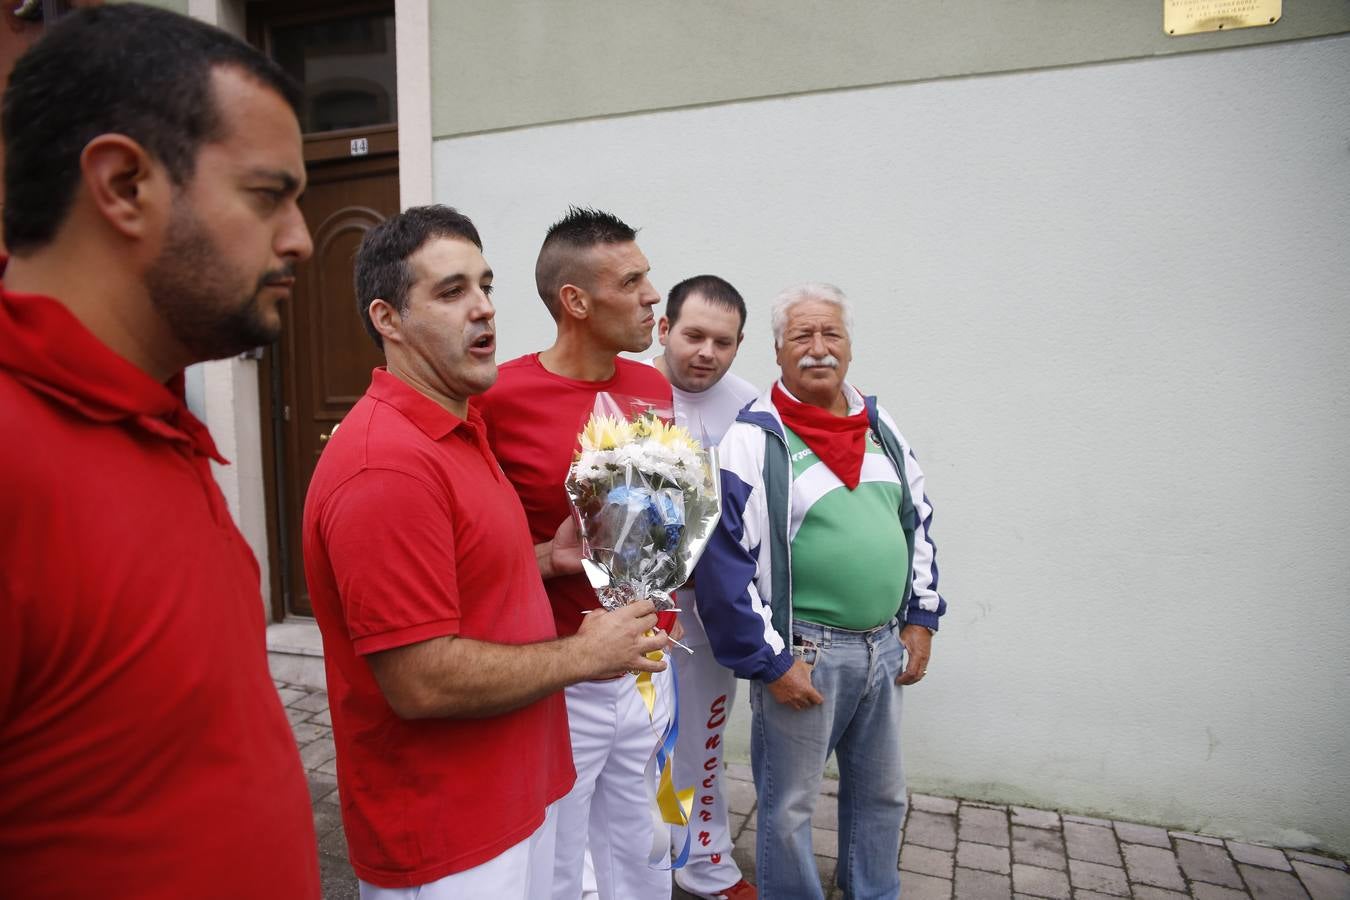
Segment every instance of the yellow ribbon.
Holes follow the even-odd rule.
[[[663,821],[669,825],[687,826],[691,817],[694,794],[693,786],[680,790],[676,789],[673,782],[673,751],[667,755],[660,772],[656,796],[656,801]],[[642,698],[650,719],[654,720],[655,712],[656,689],[650,672],[637,673],[636,682],[637,690]],[[661,651],[653,651],[646,656],[654,661],[660,661],[663,655]],[[679,711],[671,709],[672,721]]]

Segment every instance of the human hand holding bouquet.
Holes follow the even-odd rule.
[[[668,637],[657,628],[657,618],[654,607],[647,601],[640,601],[616,610],[596,610],[585,617],[578,632],[570,640],[575,641],[576,652],[593,667],[592,677],[598,679],[614,678],[629,673],[655,673],[665,671],[668,665],[663,651]]]

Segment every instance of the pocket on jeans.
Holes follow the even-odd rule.
[[[905,670],[908,652],[903,643],[896,638],[896,643],[897,647],[895,652],[885,654],[886,660],[895,659],[895,665],[894,671],[889,674],[893,681],[901,675]]]
[[[794,633],[793,637],[792,654],[794,660],[800,660],[810,667],[814,668],[818,658],[820,650],[819,646],[810,639]]]

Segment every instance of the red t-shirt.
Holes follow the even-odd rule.
[[[55,300],[0,291],[0,684],[0,894],[25,900],[95,895],[108,898],[319,898],[315,835],[306,780],[288,723],[268,671],[258,565],[234,524],[208,464],[219,457],[208,434],[182,403],[180,376],[169,389],[109,350]]]
[[[489,718],[404,720],[392,712],[363,656],[449,635],[503,644],[525,644],[557,637],[521,505],[491,454],[476,412],[463,421],[383,369],[376,369],[369,388],[325,448],[308,490],[303,527],[306,575],[315,614],[322,631],[343,818],[352,865],[360,878],[379,887],[414,887],[484,863],[530,835],[543,822],[544,808],[571,789],[574,779],[565,703],[561,691],[515,711]]]
[[[518,493],[528,519],[533,540],[538,543],[550,540],[571,509],[563,484],[579,444],[578,435],[592,409],[598,392],[646,400],[665,411],[672,408],[671,388],[665,378],[654,367],[617,357],[615,375],[603,382],[578,381],[549,372],[538,360],[538,354],[530,354],[501,365],[495,385],[472,402],[482,413],[493,452]],[[583,610],[598,608],[598,601],[584,574],[549,579],[546,584],[559,635],[571,635],[580,628]]]

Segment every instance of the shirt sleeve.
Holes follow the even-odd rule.
[[[461,614],[456,574],[454,525],[448,498],[417,477],[395,470],[365,469],[344,483],[330,496],[320,515],[319,527],[329,559],[349,634],[357,654],[363,655],[458,633]]]
[[[926,493],[923,473],[911,448],[901,440],[905,451],[905,473],[917,515],[914,558],[911,575],[912,589],[905,623],[917,624],[935,631],[939,629],[939,620],[946,613],[947,603],[938,590],[939,575],[936,554],[936,547],[931,533],[933,514],[933,508]]]

